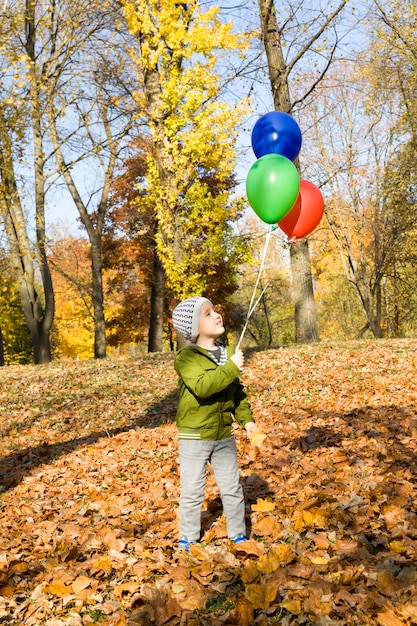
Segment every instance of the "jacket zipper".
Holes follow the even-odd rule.
[[[223,410],[224,402],[220,402],[222,403],[219,403],[219,416],[216,435],[215,440],[218,440],[223,420]],[[216,366],[218,366],[214,358],[205,354],[203,355],[210,359],[210,361],[215,362]]]
[[[218,440],[222,424],[223,410],[223,408],[224,402],[220,402],[222,403],[219,403],[219,416],[217,429],[216,438],[214,439]]]

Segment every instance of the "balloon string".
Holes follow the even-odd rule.
[[[245,333],[251,316],[265,291],[266,287],[262,290],[262,292],[254,304],[256,293],[258,286],[262,273],[265,262],[268,247],[271,235],[272,230],[268,230],[261,259],[261,263],[259,269],[257,279],[254,287],[247,314],[245,323],[241,334],[236,348],[236,352],[239,350]]]

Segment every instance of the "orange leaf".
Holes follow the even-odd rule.
[[[60,597],[64,597],[69,595],[73,593],[72,585],[67,585],[60,579],[54,579],[53,581],[44,587],[44,591],[53,595]]]
[[[93,566],[94,569],[101,570],[107,575],[111,574],[112,568],[112,563],[108,556],[102,556],[96,561],[94,561]]]
[[[72,587],[75,594],[77,594],[91,585],[94,584],[95,580],[90,578],[86,576],[78,576],[72,583]]]
[[[301,605],[300,600],[296,599],[292,600],[285,600],[283,601],[278,605],[290,613],[295,613],[297,614],[301,612]]]
[[[273,515],[268,515],[257,520],[252,524],[252,528],[253,532],[257,535],[273,537],[278,537],[281,531],[281,526],[277,520]]]
[[[310,561],[315,565],[327,565],[330,561],[330,556],[327,554],[322,555],[308,554],[307,556]]]
[[[391,609],[387,608],[382,612],[377,614],[377,623],[383,626],[403,626],[407,623],[397,617]]]
[[[272,549],[268,553],[259,558],[257,564],[257,568],[259,572],[265,574],[269,574],[273,572],[279,568],[281,562],[279,553]]]
[[[254,609],[267,609],[275,599],[279,588],[279,582],[273,581],[269,585],[267,580],[262,584],[257,583],[246,585],[245,590],[247,596],[252,604]]]
[[[241,626],[250,626],[253,624],[254,616],[254,609],[252,603],[248,599],[243,596],[239,596],[236,602],[234,612],[235,622]]]
[[[417,606],[410,603],[408,604],[402,605],[397,607],[397,609],[401,614],[404,618],[408,618],[412,620],[412,623],[417,623]]]
[[[7,585],[5,586],[0,586],[0,596],[6,597],[10,597],[13,596],[15,592],[13,588]]]
[[[265,512],[269,512],[275,509],[275,503],[270,499],[257,499],[257,503],[252,505],[252,510],[255,511]]]
[[[312,613],[317,616],[328,615],[331,613],[333,607],[332,598],[333,598],[332,594],[325,595],[311,594],[305,599],[304,604],[304,611],[307,613]]]
[[[235,547],[236,551],[245,553],[249,555],[262,556],[265,552],[264,547],[258,542],[253,540],[249,540],[236,545]]]
[[[245,560],[241,574],[241,579],[243,583],[252,583],[258,577],[259,573],[256,561],[252,560]]]
[[[203,590],[202,586],[195,581],[191,579],[189,580],[184,580],[182,585],[175,585],[172,589],[175,599],[183,610],[195,611],[196,610],[204,610],[206,607],[207,598]]]
[[[136,582],[126,582],[115,586],[114,591],[114,595],[117,599],[121,599],[131,595],[136,592],[140,588],[140,584]]]
[[[258,447],[258,448],[262,447],[264,441],[267,436],[267,435],[263,433],[260,429],[256,428],[253,428],[250,433],[250,442],[253,447]]]
[[[280,563],[286,565],[290,563],[294,560],[296,555],[293,548],[287,544],[279,544],[274,547],[274,552],[276,553]]]
[[[404,523],[406,513],[404,509],[391,504],[383,509],[383,513],[386,525],[388,530],[395,530],[403,521]]]
[[[326,533],[322,532],[314,536],[313,540],[315,544],[318,549],[326,549],[329,547],[330,543]]]

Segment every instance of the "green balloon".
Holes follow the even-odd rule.
[[[275,224],[286,216],[292,208],[298,197],[300,186],[300,178],[297,170],[292,161],[282,155],[271,153],[260,157],[250,168],[246,181],[246,192],[249,203],[260,219],[269,224]]]

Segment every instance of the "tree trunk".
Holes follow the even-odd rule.
[[[25,12],[25,48],[31,62],[29,75],[30,89],[31,123],[32,127],[35,165],[34,170],[35,192],[36,240],[37,257],[43,289],[43,305],[36,288],[35,265],[23,209],[19,195],[13,163],[13,147],[4,108],[0,106],[0,168],[2,188],[1,206],[9,245],[11,262],[16,273],[24,316],[31,336],[35,364],[50,363],[51,358],[50,333],[54,316],[54,297],[52,281],[46,251],[45,208],[45,184],[44,167],[45,161],[41,121],[41,108],[39,79],[35,69],[36,56],[35,51],[36,32],[35,23],[35,3],[26,2]]]
[[[102,273],[102,258],[101,239],[95,235],[91,237],[92,234],[90,230],[90,238],[91,248],[90,252],[91,256],[92,282],[92,298],[93,308],[94,330],[94,352],[95,358],[106,358],[106,353],[105,317],[104,312],[103,282]]]
[[[35,363],[42,364],[50,362],[52,358],[50,343],[50,334],[53,322],[55,310],[55,302],[52,279],[47,255],[46,242],[45,196],[44,153],[41,126],[39,99],[37,91],[36,77],[33,77],[32,110],[32,124],[34,139],[35,169],[35,198],[37,254],[42,281],[44,300],[42,319],[35,324],[39,327],[33,337],[33,343]]]
[[[12,143],[7,131],[7,125],[2,108],[0,106],[0,168],[2,191],[0,197],[0,204],[9,246],[10,262],[17,278],[22,308],[31,338],[35,364],[51,362],[51,352],[49,335],[52,323],[54,309],[52,283],[47,270],[41,266],[41,277],[44,282],[44,296],[47,309],[46,315],[36,288],[34,260],[26,225],[25,217],[19,196],[15,177],[12,153]]]
[[[303,239],[291,245],[290,252],[291,265],[293,284],[293,295],[295,310],[295,335],[297,343],[306,343],[319,341],[319,337],[317,328],[316,311],[308,245],[307,239]]]
[[[5,365],[4,352],[4,345],[2,331],[1,326],[0,328],[0,367],[2,367]]]
[[[155,245],[153,264],[153,281],[151,291],[151,298],[150,315],[148,341],[148,352],[161,352],[163,347],[163,331],[164,309],[165,287],[165,273],[162,262],[159,257]]]
[[[64,157],[62,150],[63,146],[59,136],[54,113],[54,103],[51,97],[49,101],[50,117],[50,132],[56,158],[67,186],[87,233],[90,244],[90,250],[92,274],[91,273],[92,287],[91,292],[92,296],[94,327],[94,348],[95,358],[106,358],[106,342],[103,287],[103,264],[101,238],[111,184],[116,161],[117,141],[109,137],[110,155],[107,165],[104,169],[104,183],[95,216],[90,215]],[[107,136],[110,137],[110,125],[103,112],[102,120],[107,132]]]
[[[40,324],[37,333],[32,337],[32,341],[34,352],[34,360],[36,364],[45,364],[50,363],[52,358],[49,334],[45,329],[43,324]]]
[[[290,255],[293,293],[295,310],[295,334],[297,342],[314,342],[319,340],[310,260],[308,244],[305,239],[290,247]],[[273,0],[258,0],[260,13],[263,40],[268,64],[270,82],[275,109],[291,114],[291,103],[288,79],[288,71],[282,50],[281,37],[277,21]],[[299,165],[297,161],[296,165],[299,171]]]
[[[383,334],[380,322],[377,315],[374,311],[372,294],[366,282],[366,279],[359,276],[355,276],[355,285],[359,294],[368,322],[368,326],[375,338],[382,338]]]

